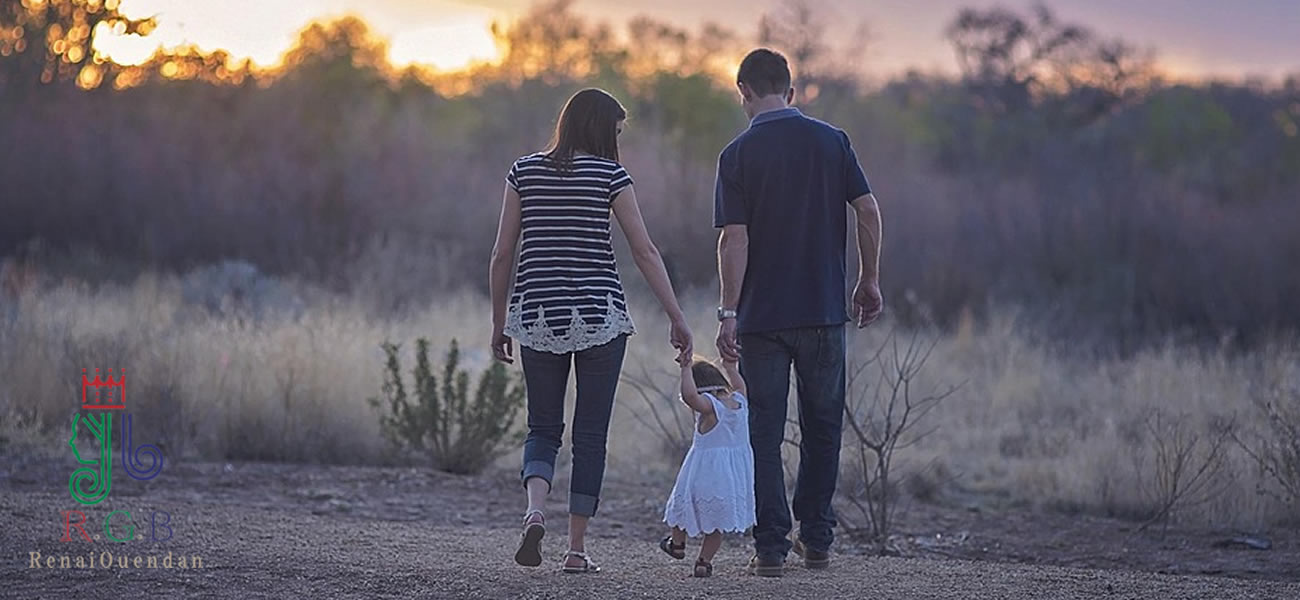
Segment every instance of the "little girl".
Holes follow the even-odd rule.
[[[753,456],[749,439],[748,412],[745,383],[734,362],[723,362],[724,374],[710,362],[700,359],[691,360],[684,357],[678,361],[681,366],[681,400],[696,412],[693,443],[684,460],[665,510],[664,521],[673,528],[671,534],[660,542],[659,548],[679,561],[685,557],[686,537],[705,536],[693,572],[694,577],[710,577],[713,571],[712,560],[721,545],[723,532],[742,532],[755,523]]]

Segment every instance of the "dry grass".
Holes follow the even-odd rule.
[[[382,384],[383,340],[404,343],[404,362],[416,336],[429,337],[436,352],[458,337],[471,374],[486,366],[487,302],[475,293],[449,294],[410,314],[378,319],[362,302],[295,287],[308,300],[300,312],[264,313],[221,312],[186,302],[180,279],[148,275],[127,286],[31,286],[0,302],[0,370],[6,377],[0,392],[0,433],[10,447],[63,437],[77,402],[82,367],[123,368],[128,370],[127,404],[136,415],[136,439],[160,441],[168,455],[210,460],[233,459],[373,463],[386,457],[375,414],[365,402]],[[1142,517],[1151,510],[1138,465],[1151,464],[1156,446],[1143,422],[1153,408],[1188,416],[1189,427],[1206,430],[1231,417],[1247,431],[1267,431],[1266,422],[1253,399],[1263,380],[1293,389],[1300,385],[1300,352],[1295,345],[1277,345],[1242,356],[1165,347],[1122,360],[1067,359],[1036,344],[1006,313],[981,326],[967,324],[953,333],[921,332],[936,343],[930,361],[914,382],[923,392],[960,383],[961,387],[925,424],[938,430],[899,454],[897,468],[940,498],[1002,498],[1018,504]],[[1244,452],[1230,446],[1213,487],[1224,491],[1209,501],[1173,510],[1174,521],[1229,527],[1256,527],[1296,519],[1292,508],[1259,489],[1277,489]],[[608,453],[610,477],[672,479],[676,458],[658,434],[636,417],[644,402],[630,386],[623,386]],[[669,386],[673,372],[665,325],[656,308],[643,300],[633,304],[640,332],[629,345],[628,369],[648,369]],[[711,293],[686,294],[694,318],[698,352],[710,353],[714,329]],[[849,334],[854,356],[869,356],[891,332],[891,322]],[[518,457],[511,453],[501,463],[513,465]]]

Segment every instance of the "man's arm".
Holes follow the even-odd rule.
[[[749,243],[747,225],[728,225],[723,228],[719,238],[718,252],[721,289],[720,306],[727,309],[737,309],[740,298],[741,290],[747,267]]]
[[[721,293],[720,308],[733,310],[737,309],[747,268],[749,239],[747,225],[725,225],[719,238],[718,251],[719,273]],[[725,360],[739,360],[739,346],[736,339],[736,318],[722,320],[718,341],[718,350]]]
[[[852,203],[856,217],[857,241],[860,267],[858,283],[853,296],[853,317],[859,328],[865,327],[879,316],[883,306],[879,285],[879,262],[882,232],[882,224],[878,204],[873,194],[869,192],[856,198]]]
[[[747,226],[749,218],[740,169],[734,146],[728,146],[720,155],[715,189],[714,226],[721,229],[718,245],[718,255],[720,290],[720,309],[737,310],[747,266],[748,254],[748,233]],[[719,352],[725,360],[739,361],[739,346],[737,342],[737,321],[734,317],[721,320],[716,342]]]

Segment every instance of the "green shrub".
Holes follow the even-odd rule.
[[[381,345],[386,356],[381,397],[372,397],[367,402],[380,412],[379,421],[381,431],[387,441],[399,451],[427,454],[437,469],[451,473],[470,474],[482,471],[506,450],[508,442],[519,442],[521,434],[514,429],[515,420],[524,403],[524,386],[520,376],[511,377],[501,363],[494,363],[481,374],[473,400],[469,396],[469,373],[459,367],[460,351],[454,339],[447,354],[440,378],[434,375],[428,357],[429,341],[421,337],[417,342],[415,367],[412,371],[413,394],[409,396],[402,378],[398,344],[386,342]]]

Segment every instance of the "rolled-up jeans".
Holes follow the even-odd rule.
[[[546,481],[549,489],[554,476],[555,464],[564,429],[564,405],[571,363],[576,374],[577,390],[572,433],[572,460],[569,500],[569,514],[593,517],[598,507],[606,460],[606,443],[617,386],[626,349],[627,335],[622,335],[608,343],[573,353],[558,354],[521,347],[520,353],[527,389],[527,415],[528,433],[524,444],[521,480],[526,487],[529,478],[538,477]]]
[[[790,549],[791,513],[787,499],[781,448],[784,441],[791,365],[796,373],[800,435],[800,457],[793,504],[794,516],[800,523],[799,537],[810,550],[826,551],[832,545],[837,520],[832,504],[838,480],[840,450],[846,387],[844,325],[812,327],[740,335],[741,372],[746,381],[750,397],[750,433],[755,465],[755,493],[757,521],[752,531],[756,554],[765,559],[782,559]]]

